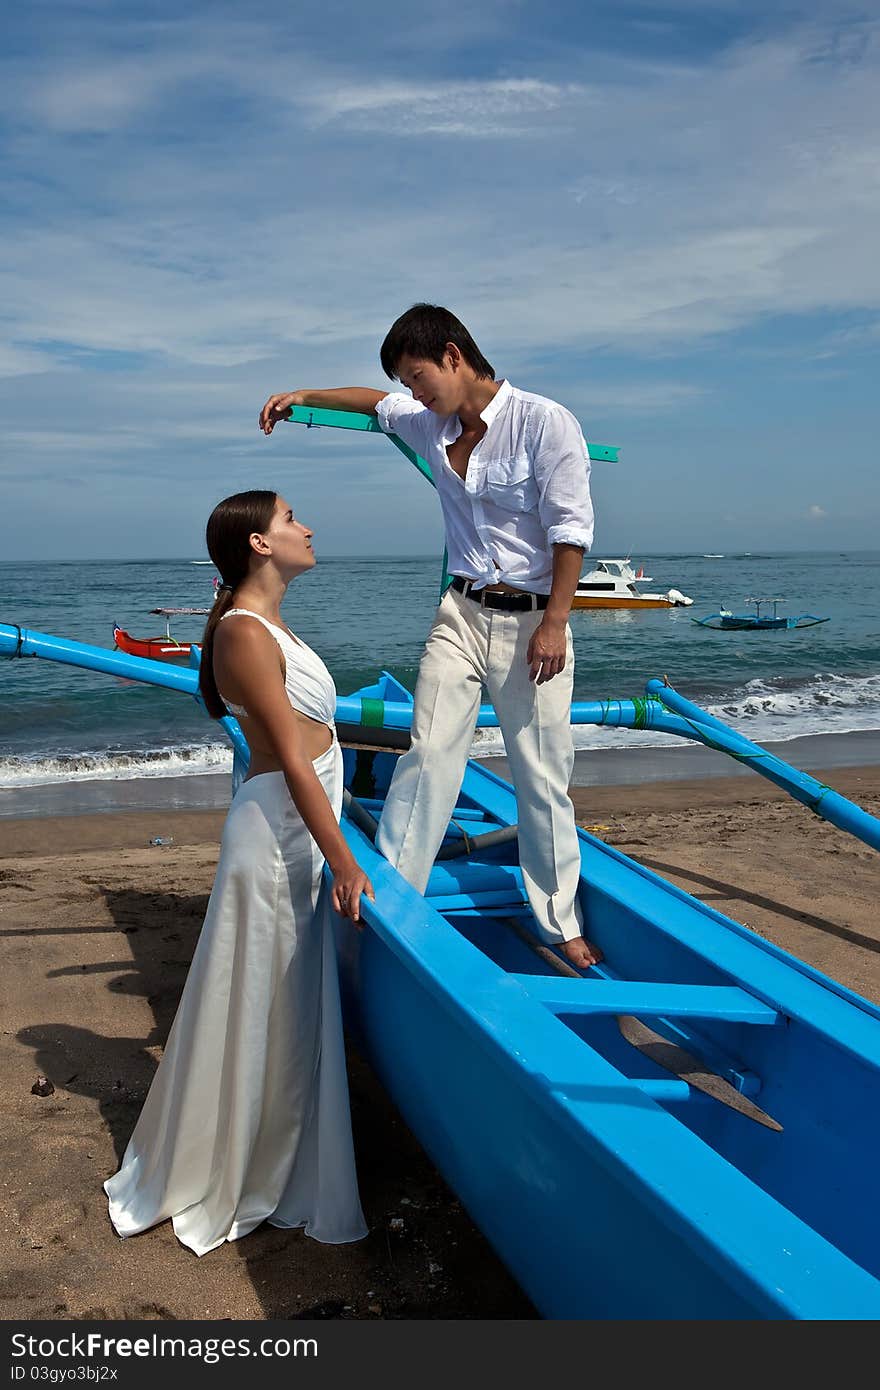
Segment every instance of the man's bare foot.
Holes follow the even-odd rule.
[[[603,953],[597,946],[581,936],[562,943],[562,951],[571,964],[581,969],[586,969],[600,962],[603,958]]]

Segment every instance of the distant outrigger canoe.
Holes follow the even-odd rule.
[[[811,614],[789,615],[778,615],[778,603],[784,601],[780,598],[747,598],[744,602],[755,605],[755,614],[734,614],[731,610],[723,609],[717,613],[700,618],[692,618],[693,622],[700,626],[717,630],[754,630],[758,631],[771,630],[792,630],[814,626],[830,621],[828,617],[820,617]],[[762,605],[773,604],[773,616],[760,614]]]
[[[115,624],[113,630],[114,643],[118,649],[128,654],[147,659],[167,661],[188,661],[192,650],[201,651],[201,643],[179,642],[170,634],[170,621],[172,617],[183,615],[207,615],[210,610],[206,608],[188,607],[160,607],[149,610],[151,613],[164,616],[166,620],[166,630],[163,636],[144,638],[137,638]]]

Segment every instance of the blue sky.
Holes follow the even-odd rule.
[[[431,554],[443,545],[432,492],[383,441],[283,426],[267,441],[256,427],[267,394],[297,386],[384,385],[377,349],[389,322],[416,299],[445,303],[462,317],[501,376],[563,401],[579,416],[588,439],[621,446],[620,465],[595,464],[596,552],[876,547],[880,516],[876,368],[880,331],[880,10],[839,0],[565,3],[498,0],[419,7],[334,0],[317,5],[32,0],[7,11],[0,80],[2,182],[0,284],[0,556],[5,559],[202,555],[205,516],[220,497],[247,486],[275,486],[316,529],[318,554]]]

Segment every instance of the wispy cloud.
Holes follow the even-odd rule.
[[[518,3],[487,3],[472,15],[438,12],[420,23],[395,3],[379,33],[360,7],[337,4],[297,22],[271,0],[248,24],[224,6],[121,19],[115,7],[58,7],[51,1],[40,13],[58,19],[51,42],[21,13],[22,33],[0,71],[5,203],[0,293],[7,345],[0,354],[0,404],[16,446],[62,476],[71,455],[125,471],[134,458],[185,471],[204,467],[193,455],[262,461],[254,417],[265,394],[285,386],[380,381],[376,348],[389,319],[417,298],[449,303],[462,314],[499,369],[610,424],[620,443],[631,421],[710,420],[744,366],[729,345],[749,334],[764,364],[754,386],[759,393],[777,355],[789,376],[829,352],[843,371],[876,334],[880,295],[876,244],[880,213],[880,19],[844,20],[840,6],[816,5],[811,22],[773,26],[758,5],[597,5],[555,32]],[[104,430],[131,410],[137,426],[109,442]],[[39,409],[48,389],[62,416],[48,430]],[[652,21],[655,38],[633,41],[635,19]]]
[[[55,366],[55,359],[52,353],[38,350],[30,346],[20,348],[10,343],[0,343],[0,377],[15,377],[32,375],[50,371]]]
[[[584,105],[588,93],[578,84],[561,85],[530,78],[433,83],[362,83],[341,87],[331,84],[311,92],[307,89],[302,100],[317,124],[343,123],[362,133],[367,131],[406,138],[443,135],[479,140],[495,137],[540,138],[548,133],[536,118],[565,109],[572,113]]]

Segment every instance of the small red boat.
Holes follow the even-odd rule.
[[[201,650],[201,643],[179,642],[170,634],[170,621],[172,617],[182,615],[207,615],[211,610],[204,608],[186,607],[182,608],[154,608],[149,612],[166,617],[166,633],[162,636],[143,638],[136,638],[115,624],[113,632],[115,646],[125,652],[136,656],[165,661],[188,660],[192,648]]]

